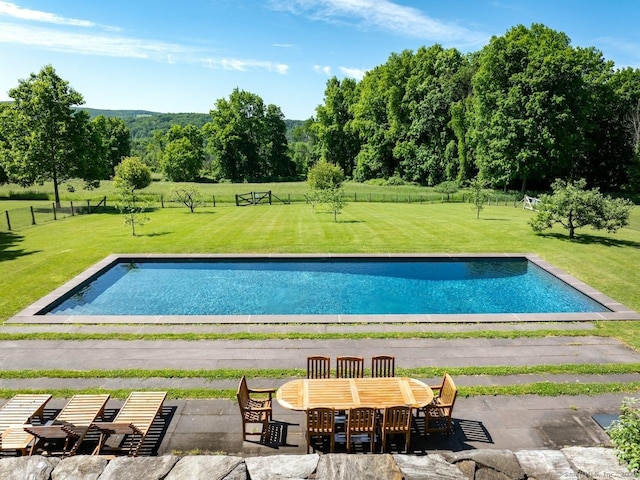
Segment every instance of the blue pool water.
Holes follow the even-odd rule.
[[[605,307],[525,259],[478,259],[451,260],[429,259],[369,259],[281,260],[149,261],[118,263],[53,306],[48,313],[70,315],[249,315],[272,314],[286,315],[359,314],[470,314],[493,313],[561,313],[609,311]]]

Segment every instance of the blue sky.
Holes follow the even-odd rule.
[[[315,107],[322,103],[327,80],[333,76],[361,79],[366,71],[386,62],[391,53],[436,43],[465,52],[480,50],[493,35],[501,36],[514,25],[540,23],[569,35],[574,46],[597,48],[618,67],[640,68],[640,3],[636,0],[199,0],[0,0],[0,100],[8,100],[8,90],[47,64],[52,64],[58,73],[84,96],[87,107],[110,109],[142,109],[163,112],[209,112],[219,98],[227,98],[234,88],[248,91],[281,108],[286,118],[303,120],[315,114]]]

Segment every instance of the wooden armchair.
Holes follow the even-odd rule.
[[[367,435],[370,445],[370,450],[373,454],[376,437],[376,427],[377,411],[375,408],[367,407],[359,407],[357,408],[353,408],[348,411],[346,434],[346,444],[347,452],[351,452],[351,446],[355,436],[363,435]]]
[[[412,408],[408,406],[393,406],[384,409],[382,424],[380,429],[381,431],[381,439],[382,451],[384,452],[386,448],[387,439],[389,435],[397,435],[401,434],[405,436],[405,449],[407,454],[409,452],[410,444],[411,427],[412,417]]]
[[[396,357],[392,356],[381,355],[372,357],[371,376],[374,377],[395,377],[395,358]]]
[[[309,379],[330,378],[330,358],[326,356],[317,355],[319,356],[311,356],[307,357],[307,378]]]
[[[237,392],[237,397],[242,419],[242,429],[243,441],[246,441],[246,435],[262,434],[263,431],[267,431],[269,423],[272,417],[272,397],[276,389],[249,389],[247,383],[246,378],[243,374]],[[260,433],[247,432],[246,425],[253,423],[262,423],[263,429]],[[268,398],[257,399],[249,397],[252,393],[268,395]]]
[[[335,438],[335,412],[333,408],[327,408],[320,407],[316,408],[311,408],[307,410],[307,430],[306,434],[307,438],[307,453],[309,453],[312,437],[330,437],[330,453],[334,452]]]
[[[452,430],[452,414],[457,394],[457,387],[449,374],[445,373],[443,380],[441,385],[431,387],[437,395],[431,403],[421,409],[425,414],[424,433],[440,432],[450,434]]]
[[[338,356],[336,360],[336,374],[337,378],[364,378],[364,360],[362,357],[346,356]]]

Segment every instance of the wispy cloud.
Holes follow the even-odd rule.
[[[0,43],[26,46],[73,54],[143,59],[172,64],[179,63],[197,64],[212,68],[238,71],[263,70],[283,74],[288,72],[288,65],[276,62],[247,59],[215,58],[204,49],[189,45],[138,38],[121,34],[120,28],[103,26],[91,21],[63,17],[52,13],[22,8],[10,2],[0,1],[0,18],[9,17],[5,22],[0,21]],[[49,25],[39,26],[33,23],[44,23]]]
[[[366,71],[364,70],[355,68],[343,67],[342,66],[338,68],[345,76],[353,78],[359,81],[360,80],[365,77]]]
[[[597,44],[611,51],[608,55],[609,58],[617,57],[616,63],[616,67],[623,68],[627,66],[635,68],[640,68],[640,42],[608,36],[606,37],[601,37],[594,40]]]
[[[306,16],[314,20],[355,26],[359,28],[372,28],[389,31],[394,34],[443,43],[467,46],[484,44],[489,37],[487,33],[471,30],[456,24],[433,19],[418,9],[401,5],[388,0],[270,0],[271,7],[277,10],[289,12],[293,14]]]
[[[11,2],[0,1],[0,16],[7,16],[16,19],[45,23],[89,28],[94,27],[99,27],[111,30],[120,30],[115,27],[102,26],[91,21],[64,17],[48,12],[23,8]]]
[[[331,76],[331,67],[329,66],[314,65],[312,69],[316,72],[321,73],[327,76]]]

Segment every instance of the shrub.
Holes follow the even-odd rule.
[[[621,409],[621,413],[618,420],[614,422],[608,430],[609,435],[616,448],[616,454],[619,460],[627,464],[629,471],[636,474],[640,473],[640,409],[638,405],[638,399],[634,398],[624,398],[622,404]]]

